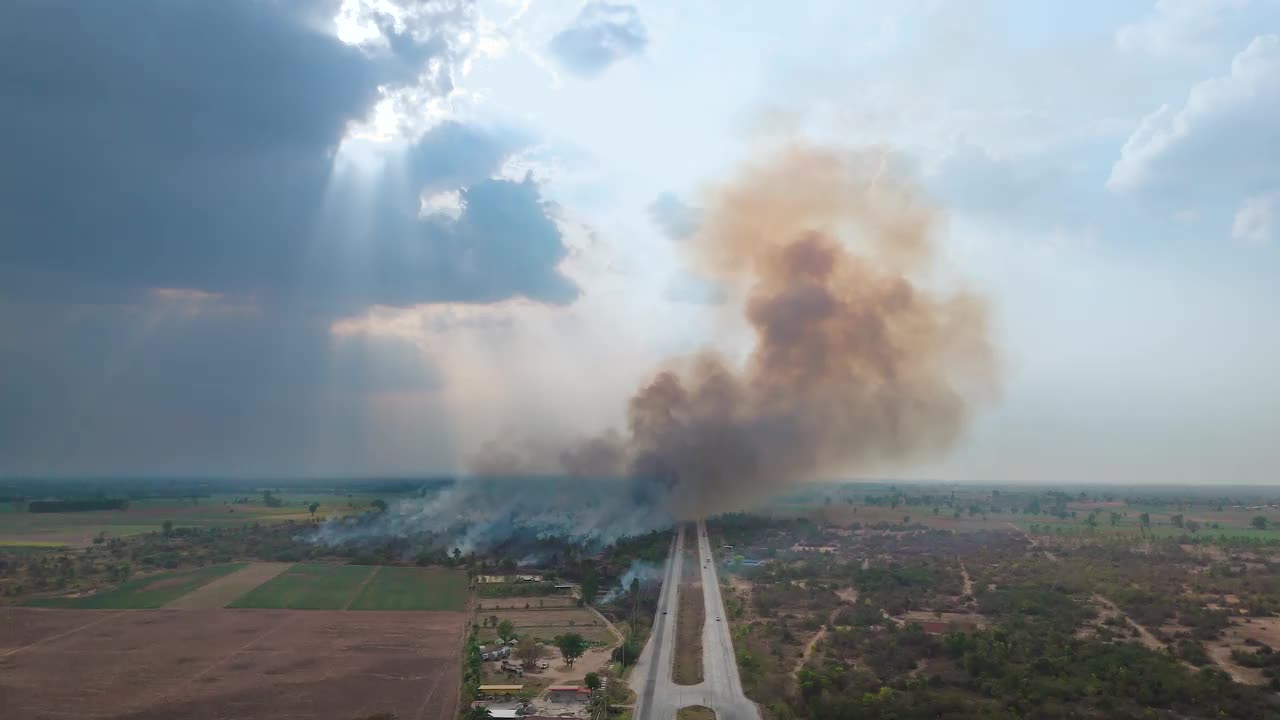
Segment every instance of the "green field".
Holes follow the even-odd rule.
[[[228,607],[241,608],[329,609],[333,610],[346,608],[353,599],[362,584],[376,568],[369,566],[317,564],[298,563],[292,566],[288,570],[236,599]]]
[[[165,521],[171,521],[176,528],[238,527],[247,523],[311,519],[309,507],[312,502],[319,504],[315,518],[336,517],[365,512],[375,495],[344,495],[329,493],[284,492],[277,495],[284,505],[271,507],[260,504],[260,495],[242,493],[240,497],[248,496],[249,504],[237,504],[235,494],[220,494],[196,499],[152,498],[131,500],[127,509],[81,512],[53,513],[18,512],[12,503],[0,503],[0,542],[27,545],[53,543],[77,546],[88,545],[96,536],[117,537],[142,534],[160,530]],[[388,502],[394,502],[398,496],[388,494],[381,496]]]
[[[465,574],[454,570],[418,568],[382,567],[349,607],[354,610],[464,610],[467,592],[467,579]]]
[[[114,589],[92,595],[79,597],[38,599],[27,603],[34,606],[85,609],[149,609],[162,607],[172,601],[218,578],[245,567],[246,563],[231,563],[192,570],[167,572],[127,581]]]

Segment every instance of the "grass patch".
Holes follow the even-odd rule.
[[[697,531],[691,525],[690,532],[686,533],[686,545],[684,549],[681,584],[678,597],[678,610],[676,630],[676,650],[672,673],[673,682],[683,685],[692,685],[703,681],[702,646],[702,635],[705,618],[704,600],[696,541]]]
[[[67,547],[66,543],[55,541],[23,540],[11,539],[0,539],[0,549],[22,548],[31,549],[37,548],[46,549],[58,549]]]
[[[247,563],[233,563],[206,567],[193,570],[166,572],[127,581],[114,589],[88,596],[61,598],[45,598],[33,600],[26,604],[33,606],[84,609],[148,609],[159,608],[214,580],[243,568]]]
[[[464,610],[467,594],[467,576],[461,572],[440,568],[382,567],[351,604],[350,609],[359,610]]]
[[[236,599],[227,607],[238,608],[309,609],[344,609],[365,580],[376,568],[369,566],[317,564],[298,563],[281,574]]]
[[[676,720],[716,720],[716,713],[710,708],[703,706],[690,706],[681,708],[677,712]]]

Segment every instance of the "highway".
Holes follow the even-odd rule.
[[[676,639],[676,624],[685,537],[685,523],[678,528],[667,561],[653,630],[631,676],[631,685],[637,696],[635,720],[673,720],[679,708],[692,705],[704,705],[716,711],[717,720],[760,720],[758,709],[742,692],[729,628],[717,579],[715,558],[706,535],[705,523],[697,523],[697,543],[706,618],[702,634],[703,656],[703,682],[691,686],[678,685],[671,681]]]

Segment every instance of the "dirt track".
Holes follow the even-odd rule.
[[[225,607],[241,595],[276,576],[292,565],[291,563],[279,563],[261,562],[250,564],[244,568],[219,578],[169,603],[166,607],[173,609],[215,609]]]
[[[460,654],[466,613],[429,612],[226,610],[81,611],[56,609],[0,608],[0,716],[26,720],[100,718],[139,720],[180,718],[197,720],[309,718],[347,720],[379,712],[393,712],[402,720],[434,720],[455,714],[461,665]]]

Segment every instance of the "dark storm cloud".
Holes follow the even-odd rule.
[[[7,331],[0,343],[0,458],[0,473],[65,474],[164,473],[183,474],[301,474],[373,471],[407,459],[376,456],[379,427],[364,402],[373,394],[429,393],[439,382],[416,348],[404,342],[331,338],[327,319],[289,308],[266,309],[214,297],[204,299],[162,298],[153,294],[138,303],[86,305],[0,302],[0,323]],[[420,462],[448,459],[448,431],[442,420],[439,427],[419,427]]]
[[[306,296],[312,301],[346,309],[374,303],[403,304],[444,300],[487,301],[518,295],[557,303],[573,298],[576,290],[555,268],[566,252],[534,185],[486,180],[518,146],[513,138],[445,124],[406,152],[396,186],[384,181],[368,208],[349,205],[359,186],[334,184],[334,150],[350,123],[364,118],[378,96],[378,87],[417,82],[418,60],[450,52],[449,43],[417,26],[411,62],[388,52],[366,52],[313,29],[286,4],[232,0],[217,3],[147,0],[118,4],[20,1],[0,4],[0,92],[7,106],[0,118],[0,192],[0,277],[12,294],[59,298],[118,298],[144,287],[180,287],[272,297]],[[455,227],[417,220],[419,191],[476,182],[471,205]],[[358,248],[344,233],[365,233]],[[343,226],[329,221],[335,212],[350,221]],[[371,227],[394,231],[387,235],[363,232]]]
[[[378,303],[400,305],[437,301],[489,302],[521,295],[548,303],[570,301],[578,290],[556,270],[566,251],[550,208],[532,182],[491,179],[530,139],[508,130],[440,123],[402,152],[355,161],[334,151],[352,123],[364,120],[382,92],[440,93],[452,87],[450,68],[464,56],[456,37],[469,17],[468,3],[407,3],[398,16],[373,16],[389,42],[351,48],[325,32],[337,4],[264,0],[132,0],[120,3],[11,0],[0,6],[0,339],[0,473],[342,473],[449,467],[449,429],[430,415],[397,436],[396,412],[429,406],[438,379],[419,348],[405,342],[334,337],[333,320]],[[422,195],[457,191],[464,206],[455,218],[419,217]],[[375,416],[373,402],[390,401],[391,415]]]
[[[572,23],[553,37],[549,49],[566,69],[583,76],[594,76],[616,62],[643,51],[648,41],[647,30],[635,6],[593,1],[584,5]]]

